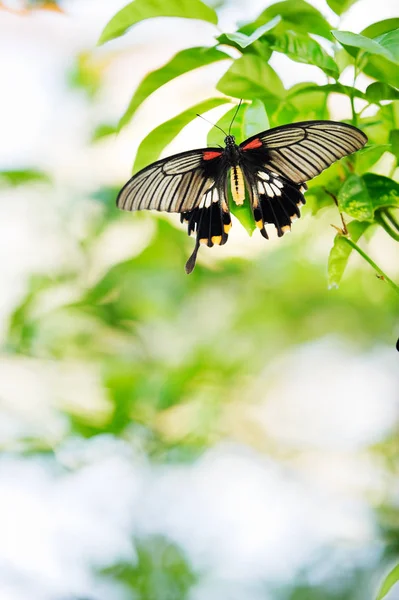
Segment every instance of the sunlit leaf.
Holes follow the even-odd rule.
[[[359,0],[327,0],[327,2],[330,7],[337,15],[341,15],[347,11],[350,7],[358,1]]]
[[[266,102],[271,101],[275,101],[283,96],[285,92],[282,82],[272,67],[258,56],[253,54],[246,54],[235,61],[217,84],[217,89],[223,93],[237,98],[254,99],[259,98]]]
[[[281,17],[278,15],[272,19],[272,20],[256,29],[250,36],[244,34],[239,32],[231,33],[224,34],[227,39],[235,42],[238,46],[242,48],[246,48],[252,44],[260,38],[263,34],[272,29],[281,21]]]
[[[100,123],[94,130],[91,137],[91,141],[94,142],[98,141],[104,138],[117,133],[118,129],[115,124],[105,123]]]
[[[218,19],[215,11],[200,0],[135,0],[115,14],[105,27],[101,35],[98,43],[102,44],[108,41],[123,35],[128,29],[137,23],[150,18],[159,17],[178,17],[201,20],[216,24]]]
[[[397,60],[390,47],[386,47],[382,42],[375,39],[372,39],[362,35],[346,31],[338,31],[334,30],[332,32],[334,36],[345,48],[350,47],[357,48],[373,55],[381,56],[392,62],[396,62]]]
[[[132,98],[127,109],[119,122],[118,128],[120,129],[126,125],[131,119],[138,108],[152,93],[168,82],[183,74],[195,69],[221,60],[230,58],[227,54],[213,47],[194,47],[180,51],[169,61],[160,68],[148,74],[139,85]]]
[[[399,582],[399,565],[396,565],[390,572],[385,579],[381,587],[377,596],[376,600],[382,600],[388,594],[395,584]]]
[[[365,93],[367,98],[370,102],[377,103],[383,100],[399,100],[399,90],[393,87],[386,83],[378,82],[374,82],[368,86]]]
[[[302,0],[284,0],[271,5],[262,12],[253,23],[248,25],[247,28],[253,30],[279,15],[283,18],[284,22],[288,28],[305,33],[311,33],[319,35],[330,40],[332,39],[331,32],[332,27],[319,11],[310,4]]]
[[[387,177],[379,175],[367,173],[363,177],[353,174],[347,179],[339,190],[338,198],[340,209],[357,220],[362,221],[373,219],[375,210],[385,207],[399,207],[399,184]]]
[[[0,185],[7,186],[5,185],[16,186],[39,182],[46,183],[50,183],[50,177],[44,172],[32,169],[20,169],[22,170],[15,169],[17,170],[6,170],[0,171]]]
[[[389,84],[395,87],[399,87],[399,71],[397,65],[383,56],[374,54],[368,54],[366,63],[363,62],[362,70],[368,75],[376,79]],[[378,43],[378,38],[383,35],[399,28],[399,18],[390,18],[374,23],[361,31],[361,36],[369,38],[376,38]],[[348,45],[344,47],[352,57],[356,58],[361,50],[357,47]],[[389,47],[389,39],[388,41],[388,49]]]
[[[244,137],[247,138],[252,136],[259,132],[267,130],[270,128],[270,124],[264,103],[259,99],[255,99],[248,107],[245,113],[244,118]]]
[[[292,31],[287,31],[280,34],[268,34],[262,38],[269,45],[271,49],[285,54],[290,58],[295,61],[306,64],[314,65],[322,69],[328,75],[338,79],[339,73],[338,68],[331,56],[324,50],[320,44],[305,34]]]
[[[213,98],[202,102],[190,108],[152,130],[143,140],[138,149],[133,169],[133,172],[136,172],[158,159],[160,155],[166,146],[171,143],[178,133],[195,118],[197,113],[203,113],[229,101],[223,98]]]
[[[341,94],[347,96],[352,95],[357,98],[366,99],[366,95],[359,90],[350,86],[346,86],[338,82],[336,83],[323,85],[319,85],[311,83],[298,84],[289,90],[287,96],[289,98],[295,95],[299,95],[310,92],[322,92],[326,94],[334,93]]]
[[[330,252],[328,263],[328,288],[338,288],[353,249],[346,241],[344,236],[340,234],[337,234],[334,240],[334,244]],[[356,243],[372,223],[368,222],[352,221],[347,227],[351,239]]]
[[[391,146],[391,150],[392,152],[396,157],[399,162],[399,129],[393,129],[394,130],[391,130],[389,139]]]

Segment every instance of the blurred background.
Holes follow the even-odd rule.
[[[227,67],[224,61],[187,74],[153,94],[119,135],[101,136],[105,124],[118,122],[141,78],[183,47],[212,44],[215,26],[201,22],[157,19],[138,24],[133,32],[102,47],[95,47],[103,26],[125,2],[106,0],[71,0],[60,3],[61,10],[22,11],[22,1],[0,3],[0,339],[0,600],[372,600],[381,581],[399,555],[398,423],[399,411],[399,356],[394,347],[399,333],[398,299],[360,258],[353,256],[340,288],[328,290],[326,264],[340,215],[330,207],[313,216],[307,206],[291,234],[267,243],[255,232],[251,239],[237,221],[227,246],[201,249],[196,271],[188,278],[183,267],[193,245],[176,217],[148,213],[124,214],[115,208],[116,192],[129,177],[139,141],[154,127],[214,93],[215,84]],[[364,0],[351,7],[339,27],[357,32],[373,21],[395,16],[395,2]],[[234,0],[219,3],[221,29],[227,31],[257,15],[268,2]],[[399,256],[393,241],[381,230],[369,242],[370,255],[399,281]],[[317,68],[293,63],[280,54],[271,61],[287,87],[304,80],[320,83]],[[209,125],[198,118],[168,147],[164,155],[205,145]],[[330,106],[332,118],[348,118],[350,107],[345,98]],[[338,18],[322,0],[311,2],[338,27]],[[205,115],[215,123],[227,108],[219,106]],[[392,590],[387,599],[399,600],[399,589]]]

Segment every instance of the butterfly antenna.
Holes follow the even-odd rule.
[[[240,101],[237,107],[231,122],[229,127],[229,131],[228,135],[230,135],[231,129],[232,126],[237,115],[243,100],[241,98]]]
[[[226,132],[220,127],[218,125],[214,124],[207,119],[201,115],[197,113],[196,116],[201,118],[212,125],[214,127],[215,127],[221,131],[226,136],[227,136]]]

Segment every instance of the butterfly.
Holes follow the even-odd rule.
[[[291,228],[291,222],[300,216],[300,208],[305,202],[306,181],[312,179],[337,160],[362,148],[367,142],[367,136],[356,127],[344,123],[325,120],[314,120],[279,126],[256,134],[237,145],[234,136],[225,134],[225,147],[211,147],[183,152],[154,162],[137,173],[124,185],[117,197],[117,208],[129,211],[148,209],[153,210],[180,213],[181,221],[187,223],[188,235],[196,234],[196,243],[192,254],[185,265],[186,274],[194,269],[200,244],[209,246],[226,244],[232,223],[229,206],[229,190],[231,201],[240,206],[248,197],[254,220],[264,238],[269,238],[264,224],[274,224],[279,238]]]

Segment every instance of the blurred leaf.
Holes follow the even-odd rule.
[[[217,41],[218,41],[220,45],[226,45],[230,47],[236,48],[240,54],[254,54],[258,55],[266,62],[268,62],[272,54],[272,50],[264,43],[259,39],[253,42],[247,46],[243,47],[238,43],[227,36],[229,35],[223,33],[217,37]],[[241,32],[237,32],[238,35]]]
[[[104,71],[106,64],[106,60],[101,60],[92,53],[90,52],[80,52],[75,60],[72,68],[68,74],[68,79],[71,87],[83,89],[87,94],[89,98],[93,98],[99,90],[101,85]]]
[[[398,161],[399,161],[399,129],[393,129],[392,131],[391,129],[389,140],[392,147],[391,149],[393,154],[395,155]]]
[[[334,288],[338,288],[353,249],[346,241],[344,236],[340,234],[336,234],[334,241],[334,244],[330,252],[328,262],[328,285],[329,289]],[[353,221],[347,225],[350,237],[356,243],[371,224],[370,222],[365,222]]]
[[[264,103],[259,99],[254,99],[245,112],[244,119],[244,139],[252,136],[259,132],[267,130],[270,128],[270,124]]]
[[[357,175],[351,175],[344,183],[340,189],[338,194],[338,198],[340,209],[359,221],[372,220],[374,216],[374,212],[379,208],[386,207],[399,207],[399,184],[387,177],[368,173],[361,177]]]
[[[132,118],[139,106],[155,91],[168,82],[179,76],[192,70],[224,59],[231,59],[228,55],[214,47],[194,47],[180,51],[168,62],[158,69],[148,74],[139,85],[134,94],[127,109],[121,118],[118,125],[118,130],[122,129]]]
[[[228,33],[224,34],[224,39],[226,38],[229,40],[233,41],[241,48],[246,48],[252,44],[260,38],[263,34],[272,29],[281,21],[281,17],[278,15],[269,22],[263,25],[258,28],[249,36],[239,32],[232,33]]]
[[[312,83],[305,83],[297,84],[291,88],[288,92],[288,97],[313,91],[319,92],[323,92],[326,94],[334,93],[341,94],[347,96],[352,95],[357,98],[366,99],[365,94],[359,90],[350,86],[346,86],[338,82],[336,83],[323,85],[319,85]]]
[[[396,64],[399,64],[399,28],[396,28],[380,35],[375,38],[381,46],[388,50],[395,60]]]
[[[94,142],[98,141],[104,138],[117,133],[119,128],[114,124],[106,123],[102,123],[97,126],[93,132],[91,137],[91,141]]]
[[[134,597],[138,600],[186,600],[189,596],[190,590],[198,578],[192,572],[186,559],[180,549],[170,541],[160,536],[154,536],[148,539],[135,539],[136,559],[130,563],[124,562],[104,569],[100,572],[103,577],[112,578],[122,583],[134,593]]]
[[[399,100],[399,90],[393,87],[386,83],[378,82],[374,82],[368,86],[365,93],[367,98],[370,102],[377,103],[383,100]]]
[[[376,38],[386,33],[399,28],[399,18],[392,18],[388,19],[385,19],[381,21],[376,22],[370,25],[360,32],[361,34],[370,38]]]
[[[39,182],[44,183],[50,183],[51,181],[50,177],[44,172],[32,169],[22,169],[20,170],[6,170],[0,171],[0,185],[7,186],[7,185],[15,187],[21,185]]]
[[[372,39],[362,35],[346,31],[340,31],[334,30],[332,32],[335,38],[346,48],[352,47],[360,49],[373,55],[378,55],[383,57],[392,62],[399,64],[398,58],[393,54],[391,45],[384,45],[384,40],[379,41],[376,39]]]
[[[324,50],[320,44],[307,35],[293,31],[287,31],[280,34],[268,34],[262,38],[270,47],[271,49],[285,54],[294,61],[302,63],[316,66],[323,70],[326,74],[337,79],[339,75],[338,68],[331,56]]]
[[[207,145],[211,147],[216,147],[223,144],[224,140],[223,134],[216,126],[216,125],[225,131],[227,134],[231,124],[231,133],[236,139],[237,143],[239,143],[245,139],[244,128],[243,123],[245,114],[248,108],[248,104],[242,104],[232,124],[232,120],[237,110],[237,105],[227,111],[216,123],[214,127],[209,130],[207,138]]]
[[[382,600],[390,591],[393,587],[399,580],[399,565],[396,565],[387,576],[384,581],[381,587],[377,596],[376,600]]]
[[[346,12],[350,7],[358,1],[359,0],[327,0],[327,3],[334,12],[339,16]]]
[[[134,174],[149,164],[157,160],[162,152],[173,140],[179,132],[195,118],[197,113],[203,113],[216,107],[228,102],[228,99],[220,98],[213,98],[199,103],[176,116],[152,130],[142,141],[138,149],[133,169]]]
[[[235,61],[217,84],[217,89],[223,93],[237,98],[254,99],[259,98],[266,102],[276,103],[277,98],[281,98],[285,92],[282,82],[274,70],[259,56],[252,54],[246,54]]]
[[[370,145],[370,143],[367,147],[363,148],[357,152],[356,157],[356,170],[359,175],[361,175],[369,171],[372,166],[379,160],[384,153],[391,150],[390,144],[376,144]]]
[[[271,5],[262,12],[253,23],[247,25],[246,27],[252,30],[264,24],[279,15],[282,17],[288,29],[291,29],[305,33],[311,33],[319,35],[330,40],[332,39],[331,32],[332,27],[317,9],[303,0],[284,0]]]
[[[135,24],[147,19],[158,17],[177,17],[203,20],[217,25],[218,20],[215,11],[200,0],[135,0],[123,8],[111,19],[105,27],[100,37],[98,44],[100,45],[108,41],[121,36],[131,27]]]

